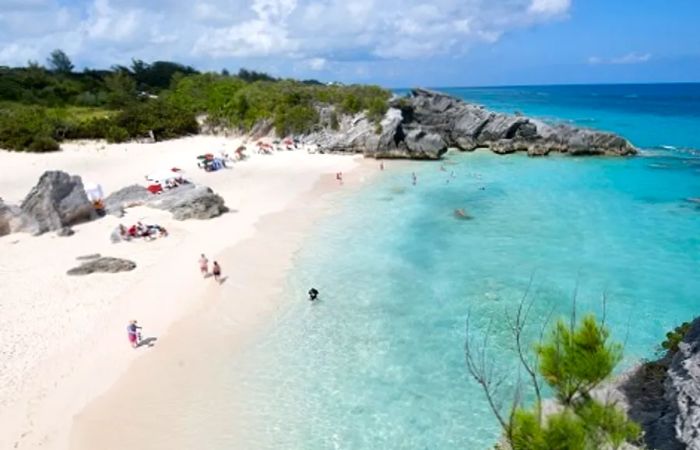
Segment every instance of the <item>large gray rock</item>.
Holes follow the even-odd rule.
[[[633,155],[637,150],[626,140],[614,134],[564,125],[553,125],[517,114],[513,115],[491,112],[481,107],[444,94],[423,89],[414,89],[408,97],[394,97],[382,121],[378,124],[368,119],[364,113],[354,115],[340,114],[331,106],[318,106],[319,124],[315,130],[304,137],[303,142],[317,147],[319,151],[333,153],[362,153],[367,156],[384,158],[439,159],[450,146],[469,151],[482,147],[503,154],[523,151],[532,156],[542,156],[554,152],[576,155]]]
[[[152,196],[146,205],[156,208],[166,210],[171,212],[176,220],[197,219],[203,220],[219,216],[227,211],[223,198],[205,186],[190,184],[185,184],[156,196]]]
[[[24,225],[24,230],[39,234],[49,231],[58,230],[65,227],[92,220],[98,217],[94,207],[87,197],[80,177],[70,175],[61,171],[47,171],[41,176],[37,185],[33,187],[20,206],[22,213],[32,219],[33,223]]]
[[[432,132],[441,136],[447,146],[469,151],[483,146],[501,154],[522,151],[534,156],[557,152],[575,155],[609,155],[622,156],[636,154],[636,150],[628,141],[614,134],[564,125],[550,125],[538,120],[518,115],[512,115],[490,112],[479,106],[469,104],[461,100],[444,94],[423,89],[414,89],[408,97],[393,100],[391,104],[401,109],[404,117],[403,127],[418,127],[428,133]]]
[[[104,199],[104,208],[107,213],[118,217],[122,217],[124,213],[124,209],[135,206],[144,204],[146,202],[153,196],[145,187],[138,185],[130,185],[112,193]]]
[[[128,260],[110,257],[101,257],[88,261],[67,271],[67,275],[86,275],[94,273],[115,273],[127,271],[130,271],[136,268],[136,264],[133,262]]]
[[[425,130],[421,126],[413,124],[407,124],[401,110],[394,108],[390,108],[378,125],[362,113],[351,116],[345,115],[338,118],[337,129],[330,127],[324,127],[308,135],[303,140],[306,144],[316,145],[322,152],[335,153],[360,153],[370,157],[385,158],[439,159],[447,150],[447,146],[439,134]],[[323,124],[329,120],[323,118],[328,114],[324,109],[321,115]]]

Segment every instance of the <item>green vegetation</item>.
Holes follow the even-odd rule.
[[[319,107],[332,107],[331,126],[336,130],[339,126],[339,114],[366,111],[369,118],[378,124],[386,111],[390,92],[375,86],[327,86],[315,80],[296,81],[276,79],[264,73],[242,69],[234,77],[224,70],[220,73],[200,73],[191,67],[172,62],[158,61],[149,64],[135,59],[129,67],[117,65],[108,70],[85,70],[79,73],[73,71],[73,64],[63,51],[55,50],[47,60],[48,69],[32,61],[26,67],[14,68],[0,67],[0,147],[20,151],[55,151],[62,140],[79,138],[104,139],[115,142],[146,137],[152,132],[156,139],[168,139],[198,132],[196,117],[201,114],[206,116],[210,124],[234,128],[244,132],[250,131],[255,124],[266,120],[280,136],[310,132],[319,125]]]
[[[539,358],[539,372],[554,393],[563,410],[549,415],[540,422],[537,404],[533,409],[517,408],[507,432],[511,437],[513,450],[580,449],[619,448],[624,442],[636,440],[641,432],[640,427],[627,419],[624,413],[611,404],[604,404],[592,398],[591,391],[611,375],[622,356],[622,346],[616,343],[609,343],[609,332],[590,314],[575,328],[560,319],[544,342],[535,348]]]
[[[691,328],[691,323],[685,322],[666,334],[666,340],[662,341],[661,348],[671,353],[676,353],[679,349],[679,345],[680,343]]]
[[[521,365],[530,376],[537,400],[530,406],[525,406],[521,400],[522,384],[518,384],[508,414],[502,414],[496,392],[504,377],[495,374],[493,362],[487,359],[485,348],[475,348],[470,343],[469,320],[467,324],[467,342],[465,350],[469,372],[483,389],[492,410],[502,427],[506,448],[513,450],[593,450],[604,448],[619,449],[624,443],[638,441],[642,429],[613,404],[603,403],[592,396],[593,390],[608,378],[622,358],[622,345],[610,341],[609,331],[592,315],[587,315],[577,324],[573,318],[569,321],[559,320],[547,334],[543,332],[532,354],[522,346],[523,333],[531,306],[523,301],[515,318],[507,317],[507,321],[512,331]],[[545,382],[556,398],[556,402],[544,409],[541,393],[540,378]],[[488,333],[483,343],[488,342]]]

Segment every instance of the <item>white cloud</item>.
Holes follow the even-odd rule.
[[[323,58],[317,57],[306,60],[307,66],[312,70],[316,71],[320,71],[325,69],[327,65],[327,60]]]
[[[571,0],[532,0],[529,9],[530,12],[536,14],[550,15],[551,16],[565,14],[569,9],[571,5]]]
[[[496,42],[506,33],[564,18],[572,5],[570,0],[379,0],[203,0],[186,3],[176,0],[77,0],[67,3],[62,0],[0,0],[4,8],[0,15],[0,64],[23,64],[27,59],[47,54],[54,48],[64,48],[77,63],[103,64],[126,63],[132,57],[148,60],[170,58],[189,61],[208,61],[211,66],[221,64],[210,60],[254,59],[265,65],[275,61],[295,60],[311,70],[326,70],[341,61],[369,61],[379,59],[423,59],[442,54],[459,54],[474,46]]]
[[[605,64],[619,65],[624,64],[636,64],[645,63],[651,60],[652,56],[650,53],[642,53],[632,52],[621,56],[608,58],[604,58],[593,56],[588,58],[588,63],[592,65]]]

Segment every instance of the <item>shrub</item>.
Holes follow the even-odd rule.
[[[120,143],[125,142],[129,140],[129,133],[126,129],[116,126],[111,126],[105,131],[104,137],[108,142],[113,143]]]
[[[56,130],[62,124],[58,118],[47,114],[47,109],[39,107],[13,106],[0,111],[0,147],[18,151],[45,151],[57,149]]]
[[[27,148],[27,151],[32,152],[47,152],[56,151],[60,149],[58,142],[50,136],[46,135],[36,135],[31,141],[31,142]]]
[[[689,322],[685,322],[666,334],[666,340],[662,341],[661,347],[671,353],[676,353],[679,349],[679,345],[686,335],[690,329],[691,325]]]

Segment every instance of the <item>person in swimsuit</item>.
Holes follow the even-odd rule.
[[[128,338],[132,348],[137,348],[139,344],[139,331],[137,331],[143,327],[138,326],[136,320],[131,320],[127,326]]]
[[[201,254],[201,256],[199,260],[200,270],[203,276],[204,277],[205,277],[209,274],[208,267],[208,260],[204,254]]]
[[[218,263],[219,262],[213,261],[212,271],[215,281],[220,283],[221,281],[221,269]]]
[[[412,184],[415,186],[417,183],[417,176],[415,172],[413,172],[412,175]]]

